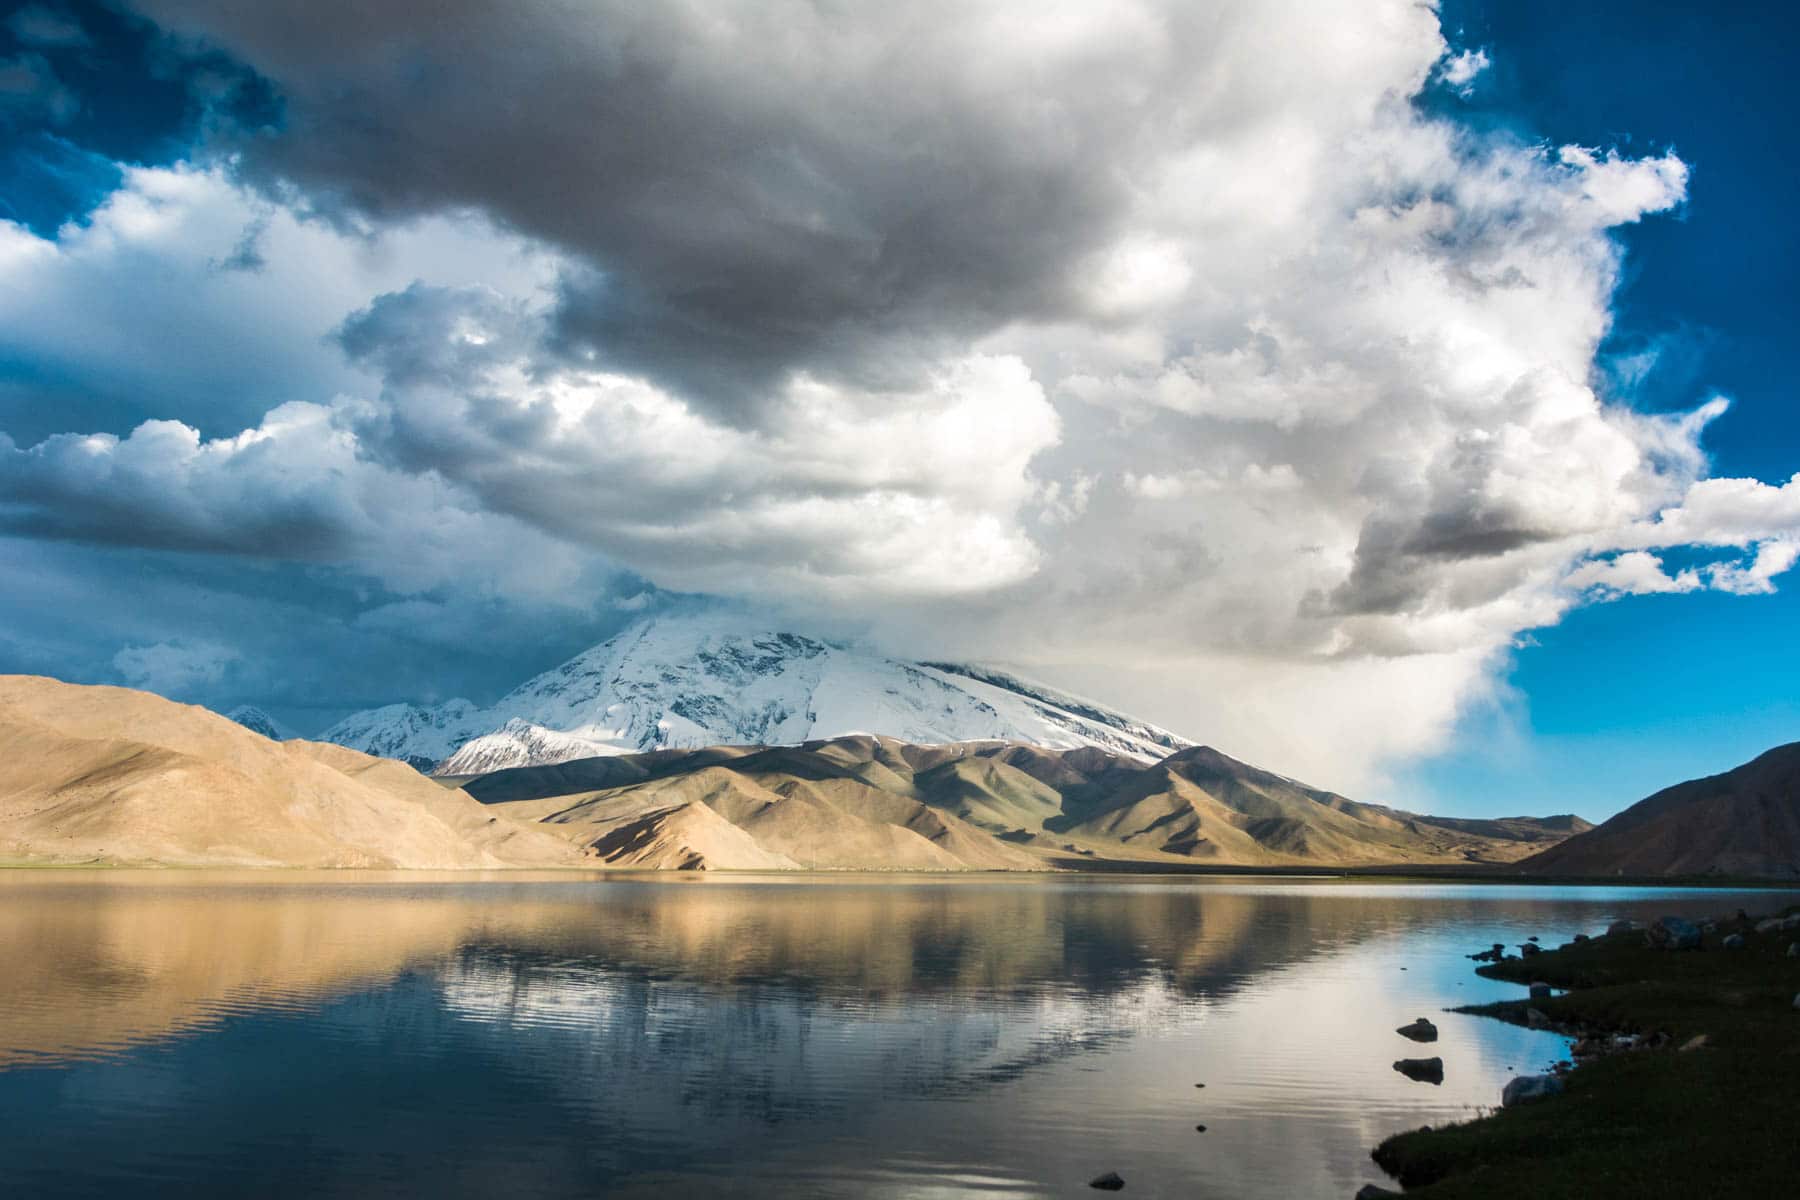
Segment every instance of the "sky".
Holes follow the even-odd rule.
[[[1795,19],[1772,6],[1378,0],[703,4],[158,0],[37,2],[0,12],[0,669],[135,686],[222,709],[254,702],[305,733],[371,704],[497,695],[650,612],[723,606],[919,657],[1000,661],[1321,787],[1444,813],[1611,812],[1658,788],[1800,737],[1793,566],[1800,557],[1800,433],[1782,353],[1796,311]]]

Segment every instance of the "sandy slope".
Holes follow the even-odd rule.
[[[1732,771],[1675,785],[1644,799],[1604,823],[1520,863],[1521,869],[1535,873],[1587,875],[1684,875],[1689,874],[1800,875],[1800,743],[1791,743],[1771,750]]]
[[[1584,827],[1574,818],[1447,821],[1358,803],[1255,768],[1205,747],[1184,749],[1154,764],[1091,746],[1062,750],[998,741],[922,745],[861,734],[785,747],[738,746],[605,757],[491,773],[452,789],[400,763],[332,745],[268,739],[225,718],[142,692],[0,676],[0,858],[205,865],[451,868],[590,864],[653,869],[1030,870],[1100,861],[1260,866],[1498,863],[1516,860]]]
[[[594,759],[498,772],[468,782],[470,793],[522,820],[546,820],[611,864],[635,866],[766,867],[771,855],[808,868],[1039,869],[1097,860],[1254,866],[1508,863],[1587,826],[1576,817],[1443,820],[1355,802],[1246,765],[1206,747],[1183,750],[1152,766],[1090,747],[1063,752],[999,741],[920,746],[864,734],[790,747],[724,747]],[[749,840],[733,839],[697,809],[704,809]]]
[[[513,822],[399,764],[333,746],[274,742],[216,714],[129,689],[75,686],[39,677],[0,676],[0,856],[30,860],[261,866],[459,868],[573,863],[581,859],[566,841]]]

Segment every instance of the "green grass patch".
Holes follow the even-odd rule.
[[[1526,1009],[1537,1008],[1558,1026],[1592,1032],[1667,1035],[1667,1047],[1607,1055],[1569,1073],[1565,1093],[1458,1125],[1397,1135],[1376,1148],[1375,1160],[1406,1184],[1407,1194],[1433,1198],[1540,1197],[1598,1198],[1707,1197],[1783,1197],[1800,1195],[1800,1011],[1792,1007],[1800,985],[1800,959],[1784,956],[1800,932],[1745,933],[1745,950],[1720,949],[1722,937],[1741,928],[1735,921],[1706,936],[1701,950],[1673,952],[1648,949],[1640,932],[1624,933],[1480,968],[1483,975],[1524,983],[1540,980],[1572,991],[1562,997],[1465,1009],[1524,1024]],[[1707,1045],[1687,1052],[1675,1048],[1702,1034]]]

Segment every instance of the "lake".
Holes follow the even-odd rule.
[[[463,875],[0,870],[0,1193],[19,1196],[858,1196],[890,1198],[1088,1196],[1091,1177],[1117,1170],[1130,1196],[1343,1197],[1383,1177],[1367,1155],[1390,1132],[1467,1117],[1495,1103],[1506,1079],[1566,1056],[1566,1039],[1441,1010],[1521,994],[1477,976],[1465,955],[1496,941],[1556,943],[1619,918],[1773,909],[1771,893],[1180,877]],[[1446,1062],[1442,1086],[1410,1081],[1390,1068],[1394,1059],[1435,1054]],[[1422,1014],[1439,1024],[1439,1043],[1417,1047],[1392,1031]]]

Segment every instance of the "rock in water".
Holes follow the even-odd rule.
[[[1622,918],[1610,924],[1605,932],[1609,936],[1629,933],[1635,931],[1638,927],[1636,923]]]
[[[1745,939],[1741,934],[1734,933],[1725,937],[1721,943],[1723,948],[1729,950],[1740,950],[1744,948],[1746,944]]]
[[[1437,1027],[1427,1019],[1419,1016],[1413,1023],[1397,1028],[1396,1032],[1402,1036],[1417,1042],[1435,1042],[1438,1037]]]
[[[1701,932],[1698,927],[1682,918],[1674,916],[1664,916],[1654,923],[1646,933],[1646,944],[1653,949],[1675,950],[1698,949],[1701,944]]]
[[[1561,1078],[1554,1075],[1517,1076],[1504,1087],[1502,1095],[1502,1107],[1509,1107],[1562,1093],[1564,1085]]]
[[[1430,1083],[1434,1085],[1441,1085],[1444,1077],[1443,1061],[1439,1056],[1426,1059],[1402,1059],[1393,1063],[1393,1068],[1413,1081]]]
[[[1552,990],[1551,985],[1546,982],[1535,981],[1529,984],[1529,998],[1535,1000],[1551,998]]]
[[[1537,943],[1529,941],[1520,945],[1520,949],[1522,957],[1529,957],[1540,953],[1540,948]]]
[[[1089,1186],[1095,1189],[1111,1191],[1118,1191],[1124,1189],[1125,1183],[1122,1177],[1115,1172],[1110,1171],[1091,1180]]]
[[[1793,958],[1800,958],[1800,942],[1796,942],[1789,945],[1786,952],[1786,957]]]
[[[1355,1195],[1354,1200],[1400,1200],[1402,1194],[1373,1184],[1368,1184],[1361,1187]]]

